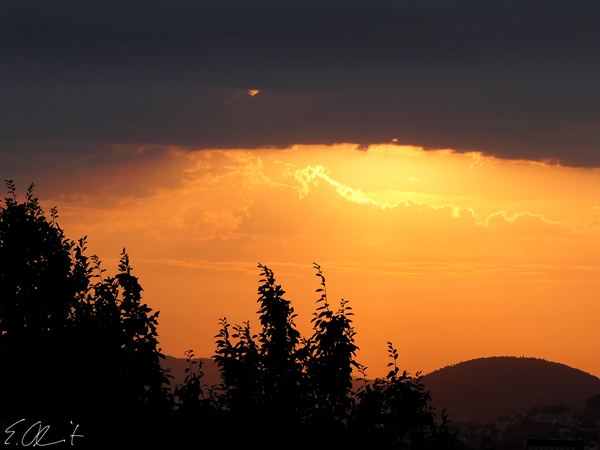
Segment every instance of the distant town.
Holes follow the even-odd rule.
[[[471,448],[484,449],[509,450],[526,449],[527,440],[532,438],[576,441],[581,441],[583,450],[600,449],[600,409],[572,410],[568,405],[560,404],[551,406],[536,406],[526,411],[520,411],[511,416],[502,416],[495,420],[485,421],[470,419],[465,417],[457,418],[451,426],[454,431],[458,431],[458,439]],[[600,394],[591,398],[592,407],[600,402]]]

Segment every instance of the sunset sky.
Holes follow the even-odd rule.
[[[563,363],[600,377],[600,72],[600,3],[584,1],[379,1],[84,1],[4,1],[0,12],[0,177],[15,180],[21,200],[31,181],[45,210],[58,206],[60,224],[72,240],[87,235],[89,254],[98,254],[109,272],[115,272],[120,251],[126,247],[150,308],[161,311],[159,333],[164,353],[180,357],[191,347],[197,356],[213,356],[219,317],[238,324],[248,319],[257,333],[258,262],[270,267],[297,311],[296,326],[308,336],[319,285],[312,262],[322,265],[331,304],[345,298],[353,308],[359,360],[373,377],[385,374],[387,340],[398,348],[401,368],[426,373],[447,365],[485,356],[532,356]]]

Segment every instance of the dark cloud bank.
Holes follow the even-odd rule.
[[[41,151],[84,152],[99,151],[109,143],[173,145],[228,148],[352,142],[365,145],[398,139],[399,143],[463,151],[476,150],[501,157],[559,161],[568,165],[600,168],[600,2],[594,0],[444,1],[415,0],[265,1],[235,0],[193,1],[52,1],[2,0],[0,4],[0,144],[5,155]],[[254,98],[246,94],[249,89],[261,90]]]

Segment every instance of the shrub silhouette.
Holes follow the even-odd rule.
[[[30,185],[23,203],[18,203],[14,183],[7,181],[8,193],[0,212],[0,324],[2,332],[1,354],[2,400],[2,416],[3,428],[23,418],[30,425],[38,421],[53,426],[54,433],[76,421],[87,443],[77,445],[127,446],[133,442],[143,442],[143,436],[129,430],[148,425],[171,410],[172,400],[164,385],[169,382],[165,372],[161,369],[156,327],[158,314],[141,301],[142,287],[132,274],[128,256],[123,248],[119,265],[119,273],[113,277],[105,277],[99,258],[85,256],[85,237],[76,243],[67,239],[56,221],[58,215],[55,207],[51,211],[51,221],[47,220]]]
[[[414,379],[405,371],[401,374],[397,365],[398,351],[388,342],[388,355],[392,361],[387,366],[392,368],[384,378],[378,378],[369,384],[364,377],[364,368],[361,368],[364,384],[356,393],[357,401],[351,417],[350,427],[356,430],[366,446],[374,444],[388,448],[430,448],[435,449],[462,448],[455,434],[450,433],[448,426],[450,422],[444,409],[441,414],[442,420],[440,426],[435,426],[435,415],[432,407],[427,405],[431,398],[429,392],[424,390],[424,386],[419,380],[419,372]]]

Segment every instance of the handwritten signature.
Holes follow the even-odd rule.
[[[50,429],[50,425],[42,426],[41,421],[37,421],[32,425],[22,434],[20,442],[15,440],[14,444],[19,445],[19,444],[25,447],[32,446],[38,446],[43,447],[67,442],[66,439],[59,440],[52,442],[42,442],[46,434]],[[25,418],[17,421],[5,429],[5,433],[10,434],[4,442],[4,445],[11,445],[10,439],[18,432],[12,429],[14,427],[18,424],[25,421]],[[75,427],[70,436],[70,443],[73,447],[74,438],[83,438],[84,436],[76,433],[79,425],[75,423]],[[74,425],[71,420],[71,425]]]

